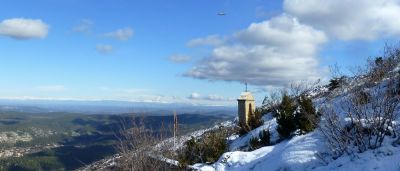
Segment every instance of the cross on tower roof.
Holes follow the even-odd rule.
[[[247,84],[247,80],[245,83],[245,91],[248,92]]]

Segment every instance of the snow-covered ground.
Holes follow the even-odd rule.
[[[309,134],[295,137],[287,141],[282,142],[272,146],[267,146],[250,152],[236,151],[224,153],[219,160],[215,164],[211,165],[196,164],[195,166],[202,170],[289,170],[310,170],[323,164],[321,160],[317,157],[318,149],[324,149],[324,142],[316,132]]]
[[[277,125],[276,120],[269,114],[263,118],[265,124],[243,136],[233,135],[228,138],[230,145],[230,150],[222,155],[217,162],[210,164],[199,163],[192,166],[195,169],[207,171],[237,170],[274,171],[301,171],[305,170],[328,171],[371,171],[375,170],[390,171],[400,171],[400,147],[396,147],[391,144],[394,140],[387,135],[382,146],[373,150],[368,150],[362,153],[357,153],[353,155],[344,155],[334,160],[331,155],[325,139],[320,130],[317,129],[310,133],[303,135],[297,135],[290,139],[277,143],[279,136],[276,130]],[[340,90],[332,100],[332,105],[339,114],[342,121],[346,121],[345,111],[341,110],[341,107],[345,106],[343,99],[349,95],[351,89],[359,84],[359,82],[351,81],[348,86]],[[271,141],[274,145],[268,146],[252,151],[248,151],[247,146],[250,139],[255,136],[258,136],[259,132],[269,128],[271,135]],[[323,105],[327,102],[325,97],[319,97],[319,99],[314,99],[314,104],[319,107]],[[385,81],[370,89],[384,87]],[[323,93],[326,92],[326,88],[319,90]],[[399,105],[396,111],[400,114]],[[318,94],[318,92],[313,93]]]

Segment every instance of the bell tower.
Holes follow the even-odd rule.
[[[246,84],[246,88],[245,92],[242,92],[237,100],[238,102],[238,111],[239,123],[244,124],[248,124],[248,121],[251,115],[253,115],[255,111],[255,101],[253,96],[252,93],[247,90],[247,82]]]

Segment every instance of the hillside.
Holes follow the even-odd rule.
[[[198,163],[188,166],[193,169],[209,171],[218,170],[314,170],[322,171],[331,170],[377,170],[394,171],[400,169],[398,161],[400,157],[399,138],[400,107],[399,103],[400,99],[400,67],[398,50],[394,50],[392,55],[377,59],[355,75],[351,77],[338,77],[344,82],[332,89],[332,80],[330,85],[309,87],[302,91],[311,99],[317,111],[322,113],[321,120],[313,131],[306,133],[302,133],[298,130],[292,133],[289,138],[281,138],[277,130],[278,123],[273,111],[264,113],[262,126],[258,127],[244,135],[232,134],[226,138],[229,146],[227,152],[223,153],[216,162]],[[259,137],[262,130],[269,130],[270,134],[269,145],[254,150],[250,149],[251,138]],[[263,110],[270,107],[262,106]],[[374,142],[381,145],[374,146]]]
[[[150,114],[143,116],[131,114],[107,115],[93,115],[77,113],[57,113],[53,112],[45,113],[37,113],[15,112],[7,110],[0,112],[0,170],[22,170],[26,169],[41,170],[72,170],[113,155],[118,152],[115,148],[118,141],[118,136],[124,122],[128,128],[131,122],[142,120],[146,125],[146,129],[153,129],[157,132],[162,124],[168,129],[173,122],[173,116],[156,113]],[[207,112],[203,115],[202,113],[183,114],[179,115],[180,123],[180,132],[185,133],[208,127],[219,122],[232,117],[221,112],[215,111],[213,112],[220,114],[215,116],[209,116]],[[170,137],[170,132],[165,135]]]

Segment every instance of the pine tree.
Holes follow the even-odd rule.
[[[259,135],[260,141],[263,146],[271,145],[270,144],[270,134],[269,129],[267,129],[262,131],[259,133]]]
[[[298,112],[296,114],[295,118],[296,124],[298,128],[303,133],[307,133],[312,131],[316,128],[320,118],[320,114],[316,112],[311,99],[306,97],[307,96],[303,95],[298,99],[299,108]]]
[[[249,126],[251,130],[252,130],[262,125],[263,123],[263,121],[261,117],[263,116],[261,116],[261,112],[260,110],[256,110],[255,112],[250,115],[249,122]]]
[[[278,125],[277,130],[281,137],[282,138],[288,138],[291,134],[292,132],[296,130],[296,126],[294,114],[296,108],[292,99],[285,93],[282,98],[282,101],[276,112],[277,120]]]
[[[270,145],[270,133],[268,129],[266,130],[264,130],[260,131],[259,136],[254,137],[249,140],[249,149],[251,150],[255,150],[260,148],[266,146]]]

